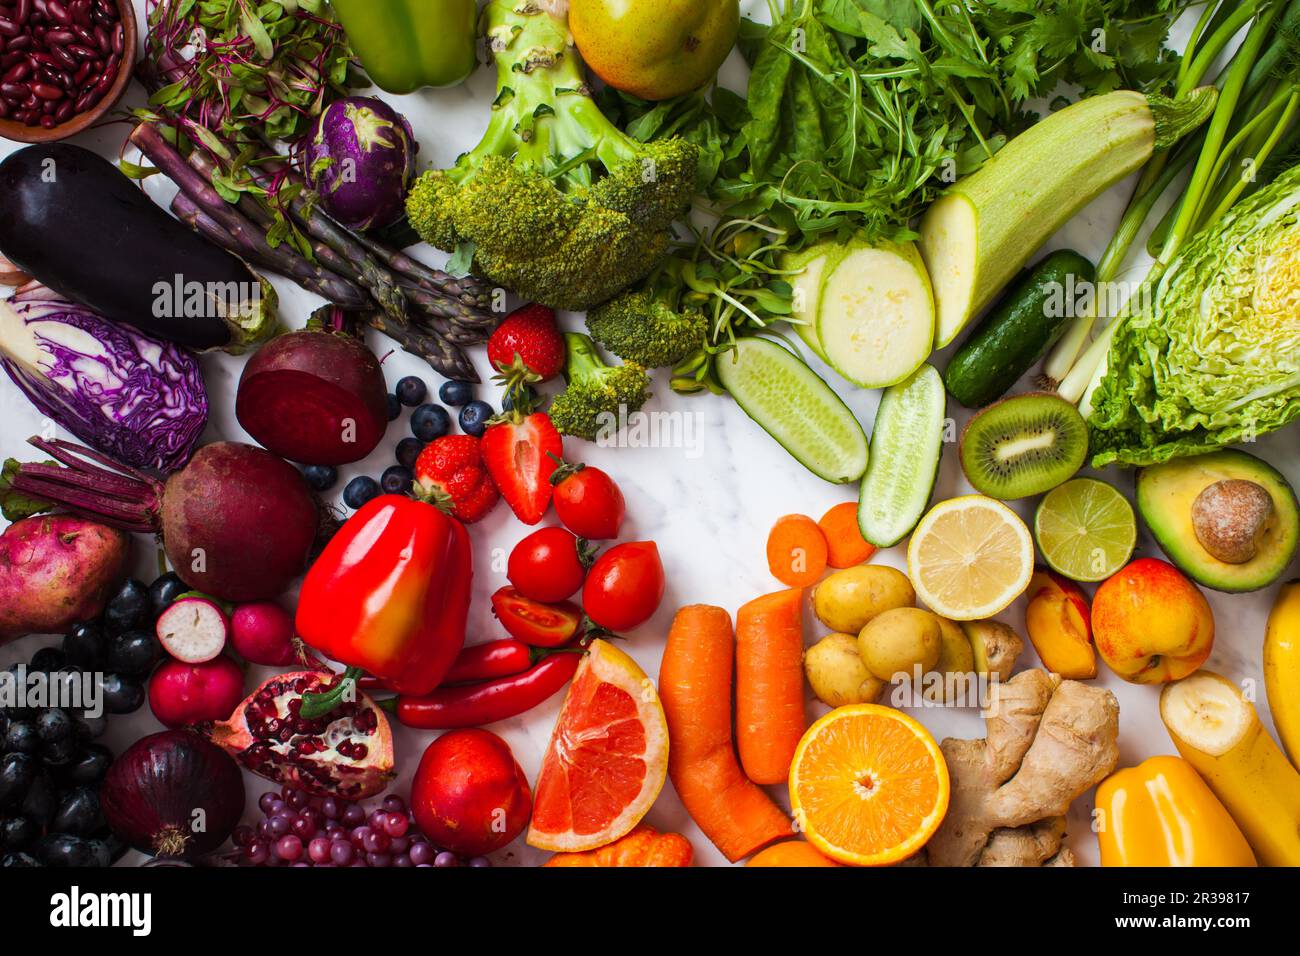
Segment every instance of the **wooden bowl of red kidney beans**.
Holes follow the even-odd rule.
[[[48,142],[67,138],[84,130],[114,106],[129,85],[136,58],[137,28],[132,0],[0,0],[0,137],[28,143]]]

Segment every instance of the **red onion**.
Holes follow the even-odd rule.
[[[111,829],[131,847],[157,857],[190,858],[214,851],[226,841],[243,815],[245,794],[239,765],[214,743],[187,731],[166,731],[142,738],[116,759],[103,782],[100,795],[103,812]]]

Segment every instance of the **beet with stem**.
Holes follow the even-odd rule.
[[[262,448],[229,441],[200,447],[186,467],[163,482],[139,470],[122,465],[86,447],[65,441],[31,438],[30,443],[63,465],[22,463],[12,480],[12,489],[128,532],[162,533],[165,551],[174,570],[190,587],[225,601],[254,601],[277,597],[305,568],[321,522],[318,506],[301,474],[291,465]]]

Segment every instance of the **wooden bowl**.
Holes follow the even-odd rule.
[[[115,82],[100,102],[86,112],[73,117],[63,124],[47,129],[41,126],[29,126],[6,119],[0,119],[0,137],[24,143],[44,143],[62,140],[78,134],[102,118],[122,97],[130,83],[137,60],[138,31],[133,0],[115,0],[124,28],[124,51]]]

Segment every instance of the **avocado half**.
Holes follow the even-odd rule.
[[[1137,505],[1141,515],[1166,555],[1187,575],[1202,585],[1225,592],[1253,591],[1269,585],[1287,569],[1300,539],[1300,511],[1294,490],[1277,470],[1254,456],[1238,450],[1225,450],[1204,455],[1179,459],[1138,470],[1136,486]],[[1275,511],[1256,556],[1246,563],[1231,564],[1220,561],[1204,549],[1193,530],[1191,505],[1204,488],[1225,478],[1251,481],[1269,491]]]

